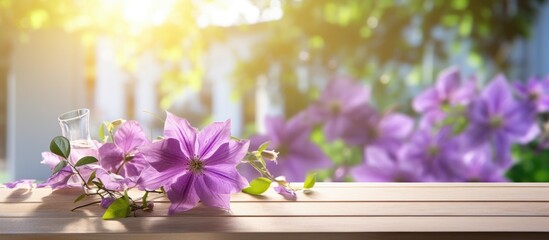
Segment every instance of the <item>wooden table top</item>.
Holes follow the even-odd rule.
[[[138,217],[106,221],[100,219],[104,210],[96,205],[71,212],[70,209],[86,202],[72,203],[81,192],[77,189],[60,190],[52,193],[51,189],[0,189],[0,239],[118,239],[149,239],[160,236],[162,240],[173,239],[309,239],[439,239],[549,239],[549,184],[541,183],[318,183],[311,192],[299,192],[297,201],[287,201],[271,189],[262,196],[253,196],[241,193],[233,195],[231,199],[231,212],[200,206],[186,213],[167,217],[169,202],[160,195],[155,200],[154,212],[138,212]]]

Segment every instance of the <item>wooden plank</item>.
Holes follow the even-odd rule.
[[[421,187],[417,186],[413,187],[366,187],[348,188],[344,187],[320,188],[315,189],[307,193],[299,191],[297,201],[311,202],[326,201],[338,201],[342,202],[359,201],[549,201],[549,188],[527,186],[514,188],[500,187],[479,187],[469,186],[461,187],[457,186],[449,188],[442,185],[435,187]],[[14,190],[4,189],[0,189],[0,201],[5,203],[54,201],[61,202],[72,202],[82,191],[78,189],[66,189],[55,191],[52,193],[50,189],[20,189]],[[288,201],[271,189],[261,196],[254,196],[242,193],[233,194],[231,202],[275,202]],[[137,196],[137,192],[131,192],[131,195]]]
[[[537,239],[542,240],[548,240],[549,233],[535,232],[507,232],[503,233],[491,232],[385,232],[364,232],[342,233],[281,233],[277,232],[247,233],[212,233],[202,232],[200,233],[119,233],[115,234],[95,233],[84,234],[72,233],[23,234],[4,234],[0,233],[0,239],[23,240],[57,240],[61,239],[84,240],[118,240],[122,239],[143,240],[157,239],[168,240],[216,240],[220,239],[229,240],[256,240],[260,239],[309,240],[337,240],[341,239],[350,240],[363,240],[367,239],[386,240],[424,240],[428,239],[461,240],[465,239],[470,240],[533,240]]]
[[[60,233],[135,233],[196,233],[200,232],[219,233],[265,233],[269,232],[284,233],[300,233],[309,232],[326,233],[331,232],[335,233],[354,232],[549,232],[549,218],[545,217],[229,217],[162,217],[128,218],[115,221],[105,221],[95,217],[83,218],[0,218],[0,234],[37,234]]]
[[[200,206],[192,210],[174,217],[181,217],[192,216],[199,217],[222,216],[339,216],[544,216],[549,217],[549,203],[543,202],[416,202],[353,202],[342,204],[334,202],[267,202],[263,203],[255,202],[232,202],[230,211]],[[52,201],[51,203],[0,203],[0,218],[26,217],[31,218],[48,218],[93,217],[102,216],[105,210],[96,204],[73,212],[69,209],[81,204],[61,205]],[[155,203],[155,209],[151,212],[138,212],[139,216],[146,217],[157,216],[166,216],[170,203]]]

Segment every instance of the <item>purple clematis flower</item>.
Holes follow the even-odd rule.
[[[514,84],[518,98],[526,103],[527,106],[531,108],[538,113],[545,112],[549,111],[549,79],[544,81],[536,78],[530,78],[527,83],[523,83],[517,82]]]
[[[142,153],[138,152],[138,147],[151,143],[145,135],[142,129],[137,121],[125,121],[114,134],[114,143],[106,143],[99,148],[99,162],[102,167],[111,172],[126,178],[133,182],[136,182],[142,172],[148,165]]]
[[[423,114],[422,125],[431,125],[441,120],[446,116],[445,111],[452,106],[466,106],[473,100],[476,94],[476,82],[472,79],[462,83],[461,76],[458,67],[450,67],[440,73],[434,87],[429,88],[424,91],[417,97],[413,101],[413,107],[415,111]]]
[[[275,176],[284,176],[291,181],[304,181],[307,172],[317,169],[326,168],[331,166],[331,162],[321,149],[309,140],[311,130],[311,126],[302,119],[306,117],[305,113],[301,113],[286,121],[281,117],[270,117],[266,119],[267,133],[264,135],[258,135],[251,138],[252,148],[255,149],[261,144],[270,140],[269,148],[273,149],[278,152],[277,163],[270,161],[267,162],[267,166],[270,172]]]
[[[463,181],[474,182],[503,182],[508,181],[505,177],[505,173],[508,169],[508,167],[502,167],[497,165],[494,160],[495,157],[498,157],[498,154],[494,154],[494,150],[488,144],[484,146],[469,152],[463,155],[464,171],[462,174]]]
[[[189,210],[196,206],[199,200],[205,205],[227,209],[231,208],[229,203],[230,194],[238,192],[248,185],[248,181],[237,172],[236,167],[247,153],[249,142],[232,140],[230,136],[230,121],[213,123],[199,132],[186,121],[168,112],[165,124],[164,135],[167,139],[142,147],[142,151],[151,167],[146,171],[152,175],[143,174],[139,184],[146,189],[156,189],[163,186],[171,203],[168,214],[172,214]]]
[[[461,153],[459,141],[453,137],[449,128],[442,128],[438,133],[434,133],[429,130],[417,130],[414,134],[409,143],[403,146],[402,154],[402,158],[421,166],[424,170],[424,180],[429,181],[459,181],[459,175],[462,171]]]
[[[365,160],[363,164],[351,170],[351,174],[355,180],[365,182],[415,182],[422,181],[422,168],[413,162],[405,160],[404,158],[400,157],[397,152],[388,151],[382,148],[373,146],[365,148]]]
[[[476,88],[474,81],[468,81],[462,84],[461,81],[461,76],[457,67],[452,67],[445,70],[440,73],[434,87],[426,89],[424,92],[414,99],[413,104],[414,109],[418,112],[423,113],[434,111],[437,112],[441,112],[445,106],[454,105],[465,105],[472,101],[475,94]]]
[[[470,125],[467,131],[469,146],[474,147],[482,146],[488,142],[492,144],[498,152],[502,153],[502,157],[495,158],[500,166],[510,165],[512,161],[509,154],[503,154],[503,152],[509,151],[512,143],[525,143],[535,138],[539,133],[539,129],[536,123],[534,114],[518,102],[514,100],[512,91],[503,75],[499,75],[491,82],[486,87],[479,98],[472,103],[469,111]]]
[[[348,117],[345,121],[349,121],[346,127],[341,134],[341,138],[349,145],[362,146],[377,146],[393,150],[397,149],[410,134],[413,130],[414,126],[414,122],[412,118],[400,113],[389,113],[382,115],[377,112],[372,108],[368,107],[356,111],[354,115]]]
[[[330,81],[322,93],[319,99],[310,107],[309,112],[315,121],[324,123],[324,131],[327,139],[330,141],[337,139],[342,130],[347,123],[344,119],[349,115],[354,114],[356,110],[365,106],[366,106],[370,95],[370,90],[366,87],[356,82],[349,78],[335,78]]]

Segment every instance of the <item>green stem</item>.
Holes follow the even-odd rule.
[[[74,211],[81,208],[89,206],[96,204],[101,203],[101,201],[97,201],[93,202],[83,205],[76,207],[70,210],[73,211]]]

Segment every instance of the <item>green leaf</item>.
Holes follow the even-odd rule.
[[[66,159],[69,157],[71,149],[69,140],[66,138],[62,136],[58,136],[53,139],[52,140],[50,144],[50,151],[53,153]]]
[[[271,184],[271,180],[268,179],[264,177],[258,177],[250,182],[250,187],[246,188],[242,190],[245,193],[255,195],[259,195],[263,193],[269,188]]]
[[[84,199],[87,195],[85,194],[81,194],[81,195],[77,197],[74,201],[74,203],[78,202]]]
[[[93,179],[95,179],[96,175],[96,170],[94,170],[90,175],[87,181],[88,186],[89,185],[93,184]]]
[[[105,212],[102,217],[103,220],[108,220],[121,218],[125,218],[129,215],[131,210],[130,208],[130,204],[129,200],[126,194],[125,196],[117,199],[109,206]]]
[[[67,166],[67,161],[65,160],[63,160],[60,162],[54,167],[52,175],[53,174],[55,174],[65,167]]]
[[[257,151],[261,152],[265,150],[266,150],[270,143],[270,141],[267,141],[260,145]]]
[[[98,162],[98,161],[95,157],[91,156],[86,156],[84,157],[79,160],[78,161],[75,165],[76,167],[92,163]]]
[[[96,185],[96,186],[100,188],[104,186],[103,185],[100,181],[101,180],[97,181],[92,181],[92,183]]]
[[[307,176],[303,186],[304,189],[309,189],[313,188],[316,182],[316,173],[312,173]]]

